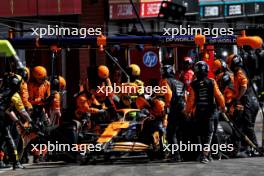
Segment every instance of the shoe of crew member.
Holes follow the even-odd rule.
[[[4,153],[1,149],[0,154],[0,169],[6,168],[10,168],[11,166],[5,164],[3,160],[4,160],[5,153],[4,155]]]

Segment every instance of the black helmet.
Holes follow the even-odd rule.
[[[163,65],[162,67],[161,74],[162,72],[162,76],[168,77],[169,76],[173,76],[175,74],[173,69],[173,65]]]
[[[202,78],[207,77],[209,71],[209,67],[207,63],[203,61],[201,61],[197,62],[194,66],[194,71],[196,75],[197,78]]]
[[[229,56],[228,60],[228,64],[231,70],[234,71],[235,69],[235,68],[239,67],[243,67],[243,60],[241,56],[239,55],[232,55],[230,56]]]
[[[234,89],[234,85],[233,85],[230,73],[226,73],[224,74],[223,75],[221,79],[220,78],[220,83],[219,87],[223,92],[226,86],[227,86],[232,89]]]
[[[19,90],[20,88],[21,83],[22,81],[22,77],[19,75],[13,73],[9,73],[5,75],[3,79],[3,86],[6,88],[8,88],[15,92]]]
[[[20,68],[17,70],[17,74],[21,76],[23,80],[27,81],[28,79],[29,81],[29,69],[26,67],[22,67],[24,68]]]
[[[243,61],[241,56],[239,55],[238,55],[234,56],[234,57],[231,64],[231,68],[234,67],[234,68],[237,67],[243,67]]]

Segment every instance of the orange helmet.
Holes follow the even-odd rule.
[[[153,101],[153,109],[152,107],[154,115],[161,116],[164,114],[165,110],[165,105],[164,101],[156,99],[154,100]]]
[[[109,71],[108,67],[104,65],[100,65],[98,68],[98,75],[101,79],[105,79],[109,77]]]
[[[137,108],[142,109],[148,107],[150,107],[150,105],[145,98],[140,96],[140,98],[139,96],[136,100],[136,104]]]
[[[218,71],[219,73],[222,69],[222,67],[221,60],[220,59],[216,59],[215,61],[214,59],[213,70],[216,75]]]
[[[61,76],[59,76],[59,86],[60,90],[62,90],[66,88],[66,83],[65,79]]]
[[[47,73],[46,69],[42,66],[37,66],[33,68],[32,74],[34,78],[38,79],[42,79],[46,77],[47,77]]]
[[[216,59],[215,61],[214,59],[214,66],[213,64],[214,68],[215,69],[221,69],[222,67],[222,65],[220,59]]]

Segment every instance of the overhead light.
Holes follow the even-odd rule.
[[[227,57],[228,56],[228,52],[226,51],[222,51],[222,55],[223,57]]]

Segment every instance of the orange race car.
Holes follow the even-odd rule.
[[[118,119],[108,124],[100,136],[96,139],[96,145],[98,148],[100,144],[100,150],[96,151],[86,151],[86,153],[83,153],[81,162],[84,164],[91,162],[106,161],[110,161],[113,159],[121,159],[138,158],[136,157],[145,158],[150,157],[151,159],[160,152],[161,148],[160,149],[161,142],[158,130],[155,125],[155,118],[147,110],[131,109],[121,109],[117,111],[118,115]]]

